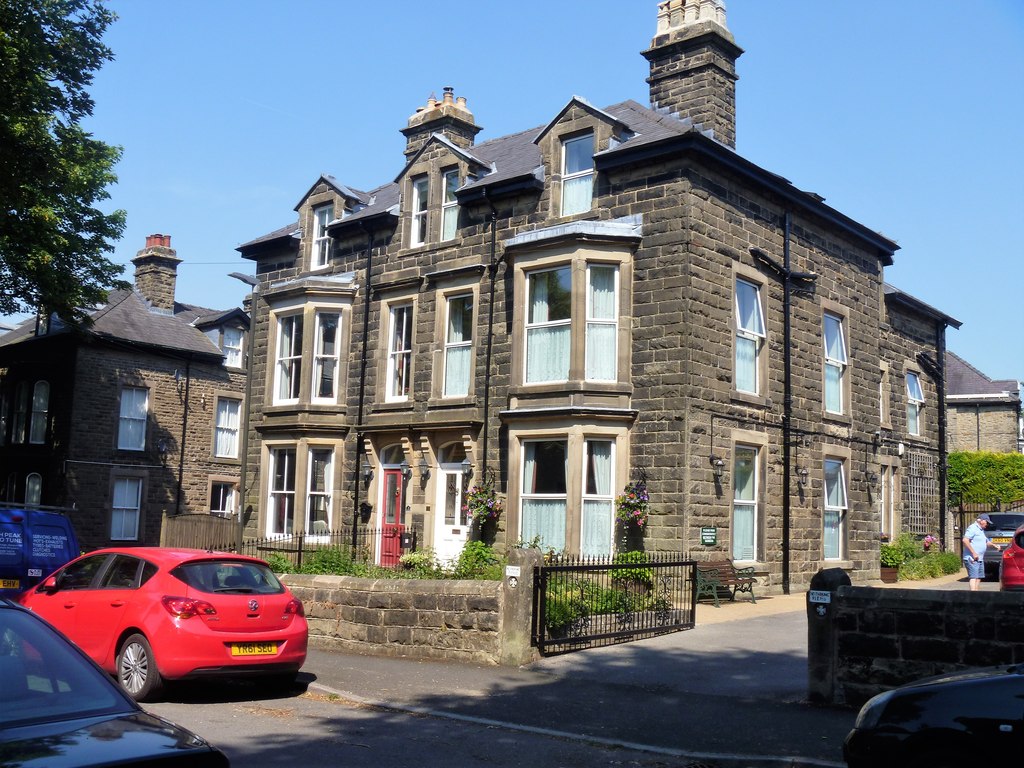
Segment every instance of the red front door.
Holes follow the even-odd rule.
[[[381,531],[380,565],[390,567],[397,567],[401,553],[401,536],[404,531],[403,519],[404,505],[403,479],[401,469],[385,469],[383,481],[383,515]]]

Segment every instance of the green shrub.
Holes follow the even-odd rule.
[[[322,575],[326,574],[345,575],[350,575],[352,562],[348,552],[339,548],[326,548],[309,551],[304,557],[300,572],[304,574],[311,574]]]
[[[944,575],[955,574],[961,570],[962,564],[959,555],[955,552],[935,552],[907,560],[899,568],[898,576],[900,580],[918,580],[936,578]]]
[[[453,577],[457,579],[471,579],[500,580],[503,576],[503,570],[501,559],[491,547],[482,541],[467,541],[459,555],[452,570]]]
[[[272,553],[265,558],[272,571],[279,574],[286,573],[295,572],[295,565],[285,556],[278,553]]]
[[[425,579],[439,578],[440,567],[434,549],[427,548],[404,554],[399,558],[400,565],[406,570],[406,574],[414,578]]]
[[[633,585],[639,586],[649,589],[654,585],[654,570],[647,567],[632,567],[630,568],[616,568],[611,570],[611,580],[614,586]],[[613,564],[634,564],[639,565],[649,563],[649,559],[646,553],[642,551],[630,551],[616,554],[613,560]]]

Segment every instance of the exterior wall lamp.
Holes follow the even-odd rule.
[[[717,480],[723,477],[725,463],[722,458],[716,455],[712,455],[710,458],[710,462],[712,466],[714,476]]]
[[[461,463],[462,470],[464,478],[467,480],[472,477],[473,473],[473,466],[471,462],[467,456]]]
[[[425,479],[429,478],[430,474],[430,466],[425,457],[422,457],[417,467],[419,472],[421,479]]]
[[[797,470],[797,480],[800,487],[803,488],[807,486],[809,477],[809,473],[806,467],[799,467]]]
[[[373,467],[368,463],[363,466],[361,472],[363,481],[368,484],[372,480],[373,476]]]
[[[412,470],[408,462],[408,461],[403,460],[400,465],[401,473],[404,480],[409,480],[412,474]]]
[[[866,475],[867,482],[871,488],[877,488],[879,481],[879,475],[874,472],[868,472]]]

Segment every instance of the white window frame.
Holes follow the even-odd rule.
[[[592,262],[586,264],[587,288],[586,296],[585,357],[585,380],[592,381],[614,382],[618,380],[618,332],[620,311],[619,302],[619,266],[615,264]],[[613,274],[612,302],[611,317],[597,317],[594,299],[594,271],[610,270]],[[606,333],[611,328],[611,334]],[[608,343],[609,334],[611,343]]]
[[[388,351],[386,373],[386,389],[385,400],[389,402],[399,402],[409,400],[411,392],[413,331],[413,302],[405,302],[389,306],[388,339]]]
[[[331,239],[327,231],[327,225],[334,219],[334,207],[333,202],[313,207],[312,214],[313,228],[311,270],[327,269],[330,262],[330,243]]]
[[[295,533],[296,497],[296,463],[298,455],[297,447],[293,445],[271,446],[269,457],[270,470],[268,484],[268,503],[266,523],[268,536],[286,536]],[[283,505],[284,517],[279,520],[278,505]],[[278,470],[282,470],[283,463],[283,474]]]
[[[822,539],[823,559],[828,560],[843,560],[846,520],[848,509],[848,497],[846,475],[846,461],[836,457],[826,457],[823,462],[823,484],[824,492],[823,505],[824,509]],[[830,525],[834,530],[833,534],[829,533]]]
[[[275,349],[275,361],[274,404],[298,403],[301,392],[301,379],[304,321],[303,314],[299,312],[277,316],[277,333]]]
[[[343,317],[340,310],[334,311],[318,310],[315,314],[315,327],[314,354],[312,370],[311,397],[312,402],[329,403],[336,403],[339,392],[340,356]],[[333,353],[325,351],[324,337],[325,319],[332,316],[335,320],[334,343]],[[325,395],[320,394],[325,370],[329,367],[333,367],[333,375],[329,394]]]
[[[222,351],[225,357],[224,364],[227,367],[238,368],[244,368],[244,338],[246,333],[243,329],[228,326],[222,329]]]
[[[242,401],[236,398],[218,397],[216,400],[215,423],[214,456],[218,458],[226,458],[237,459],[239,455],[239,441]]]
[[[325,536],[331,530],[332,518],[332,485],[334,461],[334,449],[328,446],[311,446],[308,450],[307,473],[307,495],[305,513],[306,517],[305,528],[307,535]],[[314,458],[315,454],[327,454],[327,460],[324,466],[323,487],[317,487],[314,476],[314,472],[316,465]],[[318,500],[322,500],[326,514],[326,530],[318,530],[312,517]]]
[[[572,276],[573,270],[571,264],[559,264],[551,267],[528,271],[525,276],[526,282],[525,300],[526,304],[524,315],[525,327],[524,383],[529,384],[536,384],[568,381],[572,366]],[[545,298],[545,318],[534,318],[532,309],[536,280],[542,275],[546,275],[557,272],[563,272],[568,275],[569,283],[568,290],[570,298],[568,316],[563,318],[549,319],[551,303]],[[541,342],[535,341],[530,337],[545,336],[552,332],[556,332],[564,328],[568,339],[565,348],[564,370],[562,366],[544,371],[536,368],[541,362],[550,360],[549,354],[536,354],[531,357],[533,346]]]
[[[148,402],[149,390],[145,387],[125,386],[121,388],[119,409],[118,450],[135,451],[141,451],[145,450],[148,416]]]
[[[29,443],[39,445],[45,444],[47,435],[50,392],[50,387],[47,381],[36,381],[33,387],[29,432]]]
[[[585,556],[603,556],[612,554],[615,528],[614,504],[616,491],[616,466],[615,439],[611,437],[594,438],[586,438],[583,443],[582,468],[582,494],[580,512],[580,555]],[[593,447],[599,444],[608,445],[608,469],[607,488],[603,490],[591,485],[591,481],[598,481],[591,471],[593,467]]]
[[[110,539],[114,541],[138,541],[143,481],[141,477],[115,477],[113,485],[113,494],[111,508]]]
[[[455,194],[460,185],[459,169],[451,169],[443,173],[442,222],[441,241],[453,240],[457,236],[458,230],[459,205]]]
[[[473,376],[473,333],[475,329],[475,295],[471,292],[448,295],[445,300],[444,380],[442,389],[443,397],[468,397]],[[453,303],[462,301],[466,305],[462,313],[464,319],[468,313],[468,320],[465,320],[462,327],[464,338],[454,339],[451,319]],[[453,375],[452,357],[457,356],[466,358],[464,379],[460,380]]]
[[[907,430],[909,435],[916,436],[921,436],[921,411],[925,403],[924,396],[919,374],[913,371],[906,371],[907,408]]]
[[[734,304],[736,331],[734,358],[734,385],[737,392],[759,395],[761,391],[760,361],[766,335],[762,298],[761,296],[762,286],[749,280],[737,277],[734,286]],[[747,308],[753,311],[745,318],[740,293],[747,288],[752,292],[753,306]],[[741,349],[749,349],[753,349],[752,359],[748,362],[741,359]],[[743,371],[746,365],[750,366],[751,370]],[[752,381],[752,386],[746,386],[747,381]]]
[[[428,240],[429,236],[429,178],[426,174],[411,179],[411,193],[410,246],[424,245]]]
[[[845,414],[845,378],[848,365],[848,355],[844,317],[831,312],[825,312],[823,316],[823,404],[826,412],[839,415]],[[830,350],[830,341],[836,334],[830,332],[830,322],[838,335],[834,340],[838,342],[834,350]],[[830,382],[830,372],[834,372],[834,381]],[[834,400],[838,401],[837,407]]]
[[[26,475],[24,503],[26,507],[38,507],[41,503],[42,479],[40,473],[33,472]]]
[[[733,464],[732,541],[732,560],[740,562],[756,562],[758,555],[758,546],[760,522],[760,450],[758,446],[745,444],[736,444],[734,448]],[[739,508],[751,516],[750,533],[750,541],[740,541],[738,534],[740,527],[737,523]],[[741,463],[746,457],[750,461],[751,469],[750,475],[751,479],[749,493],[739,487],[739,483],[744,474],[741,470]]]
[[[594,149],[594,136],[591,132],[584,135],[561,140],[561,163],[562,183],[561,216],[569,216],[584,213],[593,209]],[[570,158],[573,149],[585,145],[590,150],[584,155],[590,159],[589,166],[581,166],[573,170],[569,170]],[[589,196],[579,193],[585,182],[589,182]],[[584,206],[583,199],[588,200]]]
[[[564,435],[553,435],[542,439],[524,439],[521,443],[520,486],[521,490],[519,506],[520,539],[526,541],[532,539],[536,532],[525,530],[527,504],[552,505],[551,509],[539,509],[537,513],[546,519],[550,517],[554,524],[550,538],[542,538],[541,549],[548,550],[563,551],[566,547],[569,489],[568,464],[571,447],[568,437]],[[531,476],[527,471],[528,461],[531,445],[539,445],[545,443],[561,443],[563,447],[563,466],[565,489],[562,493],[550,493],[538,492],[527,488],[527,483]],[[537,467],[543,463],[535,458],[534,463]],[[560,511],[555,511],[555,507],[560,506]]]

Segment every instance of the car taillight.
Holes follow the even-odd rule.
[[[215,615],[217,611],[212,604],[206,601],[183,597],[165,596],[160,600],[163,606],[174,618],[187,619],[196,616],[204,616]]]
[[[287,615],[291,615],[304,616],[304,608],[302,602],[297,599],[291,599],[285,607],[284,614]]]

